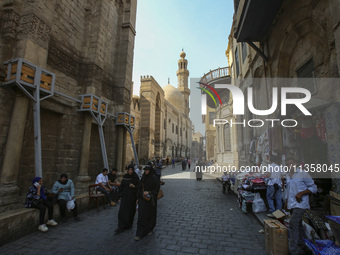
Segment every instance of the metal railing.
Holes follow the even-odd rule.
[[[224,67],[222,68],[218,68],[209,72],[210,73],[204,74],[205,75],[201,78],[201,82],[206,83],[207,83],[215,79],[221,78],[224,77],[230,76],[229,67]]]

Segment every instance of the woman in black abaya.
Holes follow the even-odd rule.
[[[137,192],[139,185],[139,179],[138,175],[134,171],[133,165],[128,167],[128,172],[124,175],[120,186],[121,198],[120,207],[118,215],[118,228],[114,231],[118,234],[132,227],[133,222],[136,210],[136,198]]]
[[[138,193],[138,217],[137,230],[135,240],[137,241],[146,236],[147,235],[151,235],[156,224],[157,212],[157,198],[160,187],[158,179],[155,175],[151,173],[152,168],[149,166],[144,167],[144,173],[142,177]],[[151,200],[149,201],[143,199],[144,195],[150,196]]]

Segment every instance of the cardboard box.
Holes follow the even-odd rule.
[[[286,214],[280,210],[276,210],[276,211],[272,213],[277,219],[278,219],[282,218],[286,216]]]
[[[265,234],[265,239],[266,251],[268,255],[287,255],[288,253],[288,231],[286,227],[277,220],[267,219],[264,220]]]

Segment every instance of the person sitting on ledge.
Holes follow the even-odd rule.
[[[78,216],[77,209],[77,205],[75,199],[75,191],[73,181],[70,179],[68,179],[66,173],[62,173],[59,180],[55,182],[52,188],[52,193],[57,195],[57,196],[60,212],[61,217],[64,218],[65,214],[66,208],[68,201],[73,200],[74,202],[74,208],[72,209],[71,210],[73,214],[75,220],[78,221],[80,220]]]
[[[112,196],[113,190],[111,186],[109,185],[108,174],[108,169],[104,168],[102,172],[102,173],[97,176],[95,184],[97,184],[101,185],[96,188],[107,197],[107,199],[111,206],[115,206],[117,204],[113,201]]]
[[[47,191],[46,191],[44,186],[43,185],[43,181],[41,177],[35,177],[32,182],[33,185],[30,187],[26,197],[25,206],[27,208],[35,208],[40,210],[39,221],[39,225],[38,230],[42,232],[44,232],[48,231],[47,225],[53,226],[57,226],[58,224],[53,218],[53,204],[51,201],[47,200]],[[48,219],[47,223],[45,225],[44,223],[44,219],[46,210],[46,206],[48,210]]]

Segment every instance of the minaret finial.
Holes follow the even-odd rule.
[[[170,84],[170,78],[168,76],[168,84]]]

